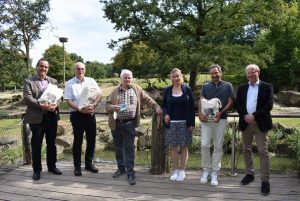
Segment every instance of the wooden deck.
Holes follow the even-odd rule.
[[[18,168],[0,175],[0,200],[27,201],[35,201],[52,200],[65,201],[70,200],[74,201],[107,200],[189,200],[230,200],[234,201],[239,200],[270,200],[275,201],[300,200],[300,180],[293,175],[281,174],[271,174],[271,193],[267,196],[260,195],[260,186],[259,175],[256,175],[256,180],[248,186],[241,186],[240,181],[243,175],[233,177],[222,174],[219,177],[219,186],[213,187],[208,184],[200,184],[199,179],[200,171],[187,170],[187,179],[183,182],[169,182],[169,174],[159,175],[151,175],[147,169],[140,167],[136,167],[137,184],[134,186],[129,186],[125,176],[113,180],[112,175],[115,170],[115,165],[104,163],[97,165],[100,170],[98,174],[83,171],[83,175],[80,177],[73,176],[73,167],[71,162],[59,162],[57,166],[63,171],[63,175],[59,176],[51,174],[47,172],[42,172],[40,181],[35,181],[31,180],[32,172],[31,166],[22,166]]]

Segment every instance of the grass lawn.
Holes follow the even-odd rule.
[[[297,128],[300,132],[300,118],[273,118],[273,121],[274,123],[277,122],[285,126],[286,127],[293,128],[291,127]]]

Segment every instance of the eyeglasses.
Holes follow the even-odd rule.
[[[251,71],[253,72],[249,72],[245,73],[248,75],[252,75],[256,73],[257,72],[259,71]]]

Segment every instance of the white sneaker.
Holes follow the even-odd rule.
[[[186,177],[185,172],[184,170],[179,170],[178,177],[177,175],[176,181],[180,182],[184,181],[185,177]]]
[[[212,172],[211,177],[211,185],[213,186],[217,186],[218,184],[217,176],[217,172]]]
[[[175,181],[177,179],[179,171],[178,169],[175,169],[172,174],[170,178],[171,181]]]
[[[200,181],[203,185],[204,184],[208,182],[208,178],[210,174],[210,171],[206,170],[204,170],[204,171],[201,178],[200,177]]]

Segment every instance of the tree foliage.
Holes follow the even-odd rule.
[[[232,66],[238,66],[242,68],[250,61],[256,60],[255,54],[250,47],[254,45],[255,40],[260,31],[269,25],[276,11],[278,2],[261,0],[237,1],[226,1],[212,0],[208,1],[200,0],[184,0],[180,1],[154,0],[145,1],[131,0],[118,1],[114,0],[101,0],[104,5],[105,17],[115,24],[115,29],[128,32],[130,36],[111,42],[110,47],[114,47],[121,41],[127,40],[127,43],[139,44],[141,42],[148,45],[159,57],[158,63],[162,65],[156,68],[165,72],[164,68],[178,67],[191,71],[191,84],[195,82],[198,69],[205,68],[210,64],[217,62],[223,66],[225,70],[231,70]],[[228,52],[233,53],[237,53],[238,55],[227,56]],[[239,54],[242,48],[248,54]],[[239,61],[232,60],[231,57],[239,58]]]
[[[112,77],[112,66],[110,64],[106,64],[100,63],[97,61],[91,61],[93,62],[88,61],[85,63],[86,67],[86,76],[91,77],[95,79],[110,77]]]
[[[282,8],[285,12],[280,13],[280,18],[272,24],[269,31],[265,35],[265,41],[268,45],[269,48],[265,51],[273,52],[273,60],[269,63],[270,69],[270,73],[274,83],[277,89],[281,87],[288,89],[290,89],[297,85],[300,86],[300,77],[299,79],[300,71],[300,26],[299,22],[300,18],[300,13],[299,9],[300,3],[296,1],[293,1],[288,4],[283,4]]]
[[[43,55],[44,58],[49,61],[49,70],[48,75],[57,79],[59,83],[62,83],[63,81],[63,77],[64,55],[65,53],[65,72],[66,80],[70,79],[74,74],[73,72],[73,68],[72,68],[74,63],[69,55],[61,46],[57,45],[52,45],[47,49],[46,49]]]
[[[30,49],[34,41],[40,38],[40,32],[44,24],[48,21],[47,14],[50,10],[49,4],[49,0],[37,0],[33,1],[29,0],[11,0],[7,1],[0,1],[0,22],[2,29],[3,34],[11,46],[15,46],[19,48],[19,49],[25,57],[27,66],[27,68],[31,68]],[[24,52],[22,46],[24,46],[25,50]]]
[[[0,61],[1,81],[1,91],[5,91],[6,87],[10,87],[15,86],[20,87],[22,84],[23,79],[25,78],[28,73],[33,72],[28,70],[31,70],[26,68],[26,64],[23,58],[23,57],[18,51],[10,49],[1,48],[0,51]]]

